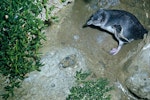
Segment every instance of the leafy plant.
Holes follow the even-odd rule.
[[[86,81],[88,80],[85,80],[89,74],[90,73],[82,73],[81,71],[77,72],[76,77],[77,86],[71,88],[70,92],[72,93],[65,99],[68,100],[110,100],[110,98],[111,96],[107,94],[106,93],[110,91],[111,89],[112,91],[112,87],[108,86],[109,84],[108,80],[106,79],[104,79],[102,78],[94,81],[90,80]]]
[[[0,5],[1,3],[0,10],[0,38],[0,73],[4,76],[6,77],[7,82],[5,88],[4,86],[5,92],[0,95],[4,98],[2,99],[6,99],[10,96],[14,96],[14,88],[16,88],[20,87],[22,80],[26,77],[28,73],[34,70],[39,70],[39,67],[43,65],[40,62],[40,55],[37,50],[41,47],[41,39],[45,39],[44,34],[45,33],[41,32],[45,27],[42,20],[37,18],[37,17],[42,10],[43,6],[43,1],[44,1],[45,4],[47,0],[20,0],[0,0]]]

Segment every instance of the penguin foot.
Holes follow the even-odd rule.
[[[119,51],[119,49],[117,48],[113,48],[110,52],[111,55],[116,55]]]

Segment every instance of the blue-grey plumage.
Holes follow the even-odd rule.
[[[94,14],[90,17],[85,26],[93,25],[105,30],[111,33],[115,36],[119,43],[118,47],[111,50],[110,53],[113,55],[117,54],[120,50],[124,43],[128,43],[134,40],[141,39],[145,36],[143,35],[148,33],[148,32],[138,20],[134,15],[126,11],[120,10],[112,10],[100,9]]]

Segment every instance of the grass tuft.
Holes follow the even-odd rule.
[[[91,74],[87,73],[83,73],[80,71],[78,72],[77,72],[75,77],[76,77],[77,86],[71,88],[70,92],[71,92],[67,98],[65,99],[68,100],[110,100],[111,97],[112,96],[107,93],[113,89],[113,87],[109,86],[109,83],[107,79],[101,78],[94,81],[95,80],[84,80]]]

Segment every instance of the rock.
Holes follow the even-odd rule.
[[[44,65],[45,66],[41,67],[41,71],[39,72],[36,71],[29,73],[29,77],[24,80],[22,87],[20,90],[18,90],[18,100],[59,100],[65,100],[65,99],[68,95],[70,92],[70,88],[75,85],[75,80],[74,76],[76,75],[76,71],[80,71],[82,69],[83,72],[88,70],[86,67],[86,65],[84,57],[80,52],[80,51],[74,48],[68,47],[64,48],[58,48],[45,54],[42,58],[41,61]],[[24,91],[24,93],[20,92],[19,91]],[[19,96],[20,94],[20,98]]]
[[[65,68],[70,67],[74,67],[75,66],[77,61],[76,60],[76,55],[72,54],[74,55],[70,55],[66,57],[61,61],[60,60],[59,67]]]
[[[88,3],[89,3],[89,5],[90,9],[95,10],[101,8],[107,8],[118,5],[120,4],[120,0],[83,0]]]
[[[134,76],[130,76],[126,81],[126,85],[130,92],[135,95],[138,99],[146,99],[150,100],[150,73],[146,72],[138,72],[134,74],[132,75]]]
[[[74,3],[74,0],[67,0],[64,2],[63,2],[60,0],[48,0],[46,4],[46,8],[49,9],[54,6],[54,9],[52,11],[48,11],[49,15],[48,16],[49,19],[51,15],[52,16],[56,15],[56,13],[58,13],[61,9],[65,8],[63,7],[71,3]],[[42,19],[43,21],[48,20],[46,17],[46,10],[47,9],[43,8],[41,13],[39,14],[38,18]]]
[[[118,0],[101,0],[100,2],[100,6],[104,7],[105,8],[109,8],[111,6],[115,6],[119,4],[121,2]]]
[[[133,94],[139,99],[146,99],[150,100],[150,40],[150,36],[147,36],[147,37],[144,42],[145,43],[146,43],[141,49],[137,48],[140,50],[136,55],[136,57],[135,55],[133,59],[132,57],[132,61],[130,60],[127,61],[128,65],[124,65],[127,67],[127,73],[126,73],[128,77],[127,76],[126,81],[125,83],[127,87],[131,93],[132,94]]]

